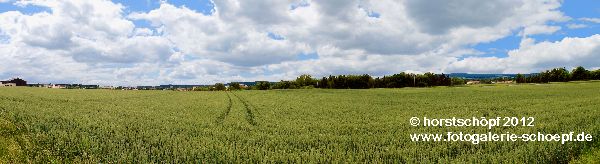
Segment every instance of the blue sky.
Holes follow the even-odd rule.
[[[128,1],[122,0],[100,0],[80,1],[60,0],[0,1],[0,21],[5,21],[0,28],[1,54],[10,56],[11,60],[0,66],[0,78],[24,77],[42,82],[63,82],[114,83],[118,84],[207,83],[217,82],[290,79],[300,74],[308,73],[317,76],[326,76],[330,74],[367,73],[376,76],[401,72],[438,72],[449,73],[458,72],[481,73],[530,73],[554,67],[572,67],[580,65],[593,69],[600,68],[594,58],[599,58],[600,2],[586,0],[510,1],[411,1],[401,2],[390,0],[375,1],[361,0],[319,2],[310,0],[286,1],[268,0],[246,1],[174,0],[163,1],[151,0]],[[16,63],[29,63],[34,69],[11,65]],[[33,61],[37,58],[52,59],[47,61]],[[408,9],[402,13],[398,7]],[[20,14],[7,14],[17,10]],[[61,14],[55,11],[70,11]],[[97,72],[93,76],[86,72]]]
[[[598,24],[577,20],[579,18],[594,18],[600,16],[600,2],[596,2],[587,0],[565,0],[559,10],[575,20],[558,23],[555,24],[561,27],[561,31],[553,34],[542,34],[530,36],[537,41],[548,41],[552,42],[561,40],[565,37],[587,37],[599,33],[600,27]],[[478,50],[487,53],[483,56],[491,56],[506,57],[507,51],[519,48],[519,44],[521,40],[521,36],[518,36],[518,32],[514,32],[513,36],[509,36],[489,43],[483,43],[475,45],[474,48]],[[587,28],[570,29],[566,26],[569,24],[582,24],[588,26]]]
[[[160,1],[152,0],[140,0],[136,1],[126,0],[116,0],[113,2],[119,3],[127,7],[126,11],[129,12],[140,12],[149,11],[157,8],[160,7]],[[168,3],[172,4],[179,7],[185,6],[186,7],[205,14],[211,14],[214,8],[214,6],[211,1],[207,0],[193,0],[195,1],[187,0],[169,0]]]

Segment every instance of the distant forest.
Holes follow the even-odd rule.
[[[222,82],[205,88],[197,88],[193,90],[230,90],[253,89],[257,90],[280,89],[303,89],[312,88],[335,89],[358,89],[381,88],[425,87],[440,86],[451,86],[464,85],[467,83],[467,79],[456,77],[451,77],[446,74],[437,74],[433,73],[415,74],[402,72],[402,73],[379,77],[373,77],[367,74],[359,75],[339,75],[335,76],[331,75],[326,77],[318,78],[313,78],[311,75],[305,74],[298,77],[294,80],[288,81],[281,80],[280,82],[258,82],[253,86],[243,87],[238,83],[230,83],[228,88]],[[556,68],[538,73],[526,74],[518,74],[514,77],[502,77],[487,79],[478,79],[476,80],[485,83],[489,83],[501,81],[514,81],[517,83],[537,83],[562,82],[584,80],[600,80],[600,70],[591,71],[587,70],[580,66],[569,72],[566,68]]]
[[[570,72],[564,68],[556,68],[549,70],[544,71],[539,73],[531,74],[527,76],[518,73],[514,80],[518,83],[537,83],[560,82],[574,81],[589,80],[600,80],[600,69],[593,71],[588,70],[583,67],[579,66]]]

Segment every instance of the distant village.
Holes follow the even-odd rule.
[[[210,90],[214,89],[215,85],[173,85],[173,84],[154,86],[105,86],[97,85],[75,84],[28,84],[27,81],[20,78],[14,78],[10,80],[1,81],[0,87],[23,87],[21,86],[30,87],[46,88],[61,89],[98,89],[121,90],[166,90],[187,91]],[[463,84],[469,85],[482,84],[506,84],[515,83],[514,78],[515,74],[476,74],[454,73],[449,75],[449,77],[456,78],[460,78],[465,80]],[[251,89],[251,87],[255,86],[259,83],[267,83],[276,84],[276,82],[260,81],[253,82],[234,82],[223,84],[225,90],[228,90],[234,84],[236,89]]]
[[[128,86],[106,86],[96,85],[74,84],[28,84],[27,81],[20,78],[15,78],[10,80],[5,81],[1,81],[0,87],[16,87],[20,86],[31,87],[45,88],[62,89],[99,89],[122,90],[170,90],[189,91],[194,90],[198,88],[204,88],[211,87],[214,85],[176,85],[168,84],[170,85],[148,86],[138,86],[134,87]],[[235,82],[242,88],[247,88],[254,85],[258,82]],[[229,87],[230,83],[226,84],[225,83],[225,87]]]

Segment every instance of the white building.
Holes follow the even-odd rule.
[[[14,83],[2,83],[1,85],[0,83],[0,87],[14,87],[17,85]]]
[[[53,84],[49,87],[55,89],[63,89],[67,88],[67,85],[65,84]]]

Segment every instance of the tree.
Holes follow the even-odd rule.
[[[226,88],[224,84],[222,83],[217,83],[213,86],[214,88],[214,90],[219,91],[224,91]]]
[[[230,83],[230,89],[233,90],[241,90],[241,88],[240,83],[234,82],[232,83]]]
[[[316,84],[316,80],[311,77],[313,76],[306,74],[304,74],[296,78],[295,83],[299,86],[301,87],[306,86],[314,86]]]
[[[453,77],[452,79],[451,77],[451,82],[452,84],[450,85],[454,86],[465,85],[466,83],[466,81],[465,80],[461,78]]]
[[[516,83],[526,83],[526,78],[525,76],[521,74],[517,74],[515,78]]]
[[[323,77],[318,83],[318,87],[321,88],[329,88],[328,83],[328,79],[325,77]]]
[[[264,81],[260,81],[258,82],[257,82],[255,87],[257,88],[255,89],[262,90],[266,90],[270,89],[270,82]]]
[[[570,75],[569,71],[568,71],[564,68],[555,68],[551,70],[550,69],[549,76],[549,81],[554,82],[566,82],[570,80]]]
[[[297,89],[298,87],[296,86],[296,82],[290,81],[285,81],[281,80],[280,82],[275,83],[272,87],[272,89]]]
[[[590,72],[583,67],[581,66],[579,66],[573,70],[571,74],[572,76],[571,80],[589,80],[590,78]]]
[[[27,81],[24,80],[20,78],[15,78],[9,81],[6,82],[11,83],[13,83],[17,86],[27,86]]]
[[[591,79],[596,80],[600,80],[600,69],[590,72]]]

